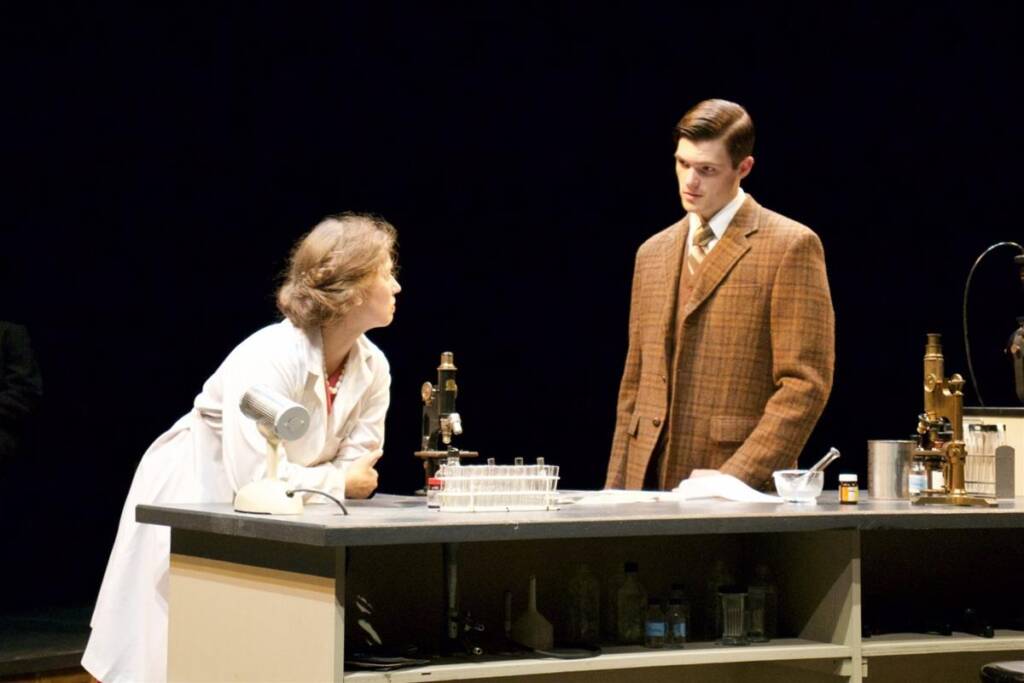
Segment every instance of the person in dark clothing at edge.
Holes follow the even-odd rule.
[[[32,350],[28,331],[25,326],[11,322],[0,320],[0,467],[11,464],[18,455],[28,419],[39,406],[42,396],[42,378]]]

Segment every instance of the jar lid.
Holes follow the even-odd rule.
[[[856,474],[839,474],[839,482],[857,482],[858,478]]]

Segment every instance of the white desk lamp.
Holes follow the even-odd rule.
[[[278,447],[281,442],[295,440],[303,436],[309,427],[310,416],[305,408],[265,385],[255,385],[245,392],[239,404],[243,415],[256,421],[260,432],[266,438],[267,448],[266,475],[264,479],[250,483],[240,489],[234,499],[234,509],[240,512],[270,514],[301,514],[303,510],[302,496],[286,494],[289,489],[287,482],[279,480],[277,475]]]

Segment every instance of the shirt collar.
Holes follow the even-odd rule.
[[[324,374],[323,343],[321,330],[318,326],[307,330],[296,328],[302,340],[306,342],[306,366],[309,373],[324,379]]]
[[[737,193],[734,198],[715,214],[708,222],[716,241],[721,239],[729,225],[744,202],[746,195],[742,188],[738,188]],[[691,213],[690,218],[691,234],[694,234],[700,226],[700,217],[695,213]]]

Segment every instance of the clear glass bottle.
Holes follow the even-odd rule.
[[[670,620],[670,641],[676,644],[680,644],[686,642],[691,633],[690,614],[690,605],[685,588],[685,585],[681,583],[672,583],[669,598],[670,612],[673,601],[677,601],[679,610],[679,619],[674,627]]]
[[[668,626],[665,614],[662,610],[660,600],[656,598],[650,598],[647,603],[647,608],[644,629],[644,645],[648,648],[662,648],[665,644],[668,630]]]
[[[671,597],[669,603],[669,608],[666,617],[668,624],[667,644],[677,647],[682,647],[687,639],[687,635],[689,616],[689,610],[688,605],[684,605],[683,600],[679,598]]]
[[[757,564],[754,573],[754,579],[750,587],[750,591],[760,590],[764,592],[764,638],[770,640],[778,637],[778,621],[779,609],[778,590],[770,569],[767,564]]]
[[[733,572],[726,561],[721,557],[714,561],[707,579],[704,597],[704,604],[702,624],[696,624],[706,639],[713,640],[718,639],[722,633],[722,608],[719,590],[721,586],[735,584],[736,580]]]
[[[613,572],[605,585],[604,601],[601,615],[602,619],[602,635],[607,642],[618,642],[617,604],[618,592],[624,581],[624,575],[621,569]]]
[[[568,642],[572,644],[585,645],[595,645],[599,642],[600,619],[600,583],[587,564],[580,564],[568,584]]]
[[[618,590],[616,603],[617,629],[618,642],[622,644],[642,644],[644,640],[644,628],[647,599],[646,591],[638,579],[638,564],[634,562],[626,562],[624,566],[625,576],[622,586]]]
[[[745,606],[746,611],[745,622],[747,639],[751,642],[766,642],[768,639],[766,635],[765,618],[766,592],[764,586],[749,586]]]

